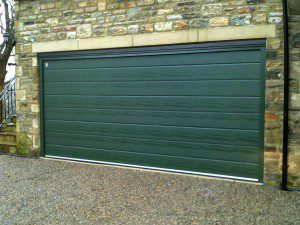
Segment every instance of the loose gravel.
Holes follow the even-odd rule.
[[[0,155],[0,224],[133,224],[239,224],[300,224],[300,191],[285,192],[253,184],[205,178],[201,177],[118,167],[53,160],[23,158],[4,155]]]

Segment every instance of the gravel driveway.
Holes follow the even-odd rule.
[[[300,222],[300,192],[284,192],[252,184],[212,179],[206,179],[200,177],[133,169],[121,168],[109,166],[50,160],[40,160],[0,155],[0,224],[132,224],[259,224],[296,224]]]

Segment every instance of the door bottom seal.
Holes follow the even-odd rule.
[[[221,178],[237,180],[253,182],[258,182],[258,179],[253,178],[249,178],[233,176],[216,174],[208,173],[194,172],[192,171],[180,170],[163,168],[135,165],[130,164],[118,163],[102,161],[91,160],[81,159],[66,157],[55,156],[49,155],[45,155],[45,158],[59,159],[66,160],[82,162],[92,163],[109,165],[127,167],[131,168],[146,169],[160,171],[171,172],[183,174],[187,174],[204,176],[211,177]]]

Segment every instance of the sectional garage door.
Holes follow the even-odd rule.
[[[42,152],[43,156],[50,157],[95,161],[149,167],[204,174],[233,177],[257,181],[262,181],[264,92],[264,41],[250,41],[151,47],[119,49],[98,51],[45,54],[40,54],[41,96]]]

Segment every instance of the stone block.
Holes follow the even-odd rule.
[[[242,26],[249,25],[251,24],[250,18],[251,20],[251,14],[246,14],[242,15],[233,15],[230,19],[230,24],[232,25],[239,26],[244,25]]]
[[[277,115],[274,113],[270,113],[266,112],[265,115],[265,121],[268,122],[272,122],[277,121]]]
[[[26,91],[24,90],[16,90],[16,99],[19,101],[25,101],[26,99]]]
[[[124,35],[127,34],[127,27],[125,26],[115,26],[117,27],[112,27],[108,29],[108,34],[112,36]]]
[[[206,18],[197,18],[199,19],[194,19],[189,21],[189,24],[190,28],[203,28],[208,26],[208,19]]]
[[[290,107],[291,109],[295,109],[300,110],[300,94],[293,93],[291,94],[290,103]]]
[[[100,38],[86,39],[78,40],[78,50],[98,49],[109,48],[128,47],[132,46],[133,45],[132,36],[130,35],[124,35],[126,36],[116,37],[106,37]]]
[[[145,6],[154,4],[155,2],[155,0],[139,0],[138,2],[137,0],[137,5],[141,6]]]
[[[253,15],[253,21],[256,23],[260,23],[258,24],[265,23],[266,23],[267,19],[267,18],[266,14],[262,14],[264,13],[260,14],[257,14]]]
[[[229,20],[229,18],[227,17],[215,17],[210,19],[209,20],[209,25],[213,27],[226,26],[228,26]]]
[[[41,52],[45,52],[64,51],[69,51],[78,50],[77,41],[78,40],[61,40],[63,41],[46,42],[38,43],[34,43],[32,46],[32,51],[36,53]]]
[[[39,128],[39,120],[36,118],[35,117],[32,121],[32,127],[35,128]]]
[[[92,34],[92,28],[91,24],[86,24],[82,25],[78,25],[77,28],[77,37],[80,38],[87,38],[91,36]]]
[[[39,111],[39,104],[32,104],[31,107],[31,112],[38,113]]]
[[[204,4],[202,7],[202,15],[205,17],[219,16],[222,15],[222,3],[216,3],[212,4]]]
[[[173,29],[173,22],[160,22],[155,24],[154,23],[154,27],[155,31],[169,31]]]
[[[207,28],[200,30],[198,30],[198,41],[200,42],[211,41],[232,40],[250,39],[259,38],[264,38],[275,37],[276,35],[276,30],[274,25],[258,25],[254,26],[246,26],[233,27],[211,28]]]
[[[51,9],[55,7],[55,3],[54,2],[51,2],[47,3],[41,4],[40,8],[43,10]]]
[[[133,37],[133,45],[135,46],[156,45],[170,44],[183,43],[187,43],[196,42],[197,40],[197,31],[196,31],[190,30],[192,31],[181,31],[169,33],[170,32],[156,33],[151,34],[135,35]]]
[[[51,26],[49,27],[56,26],[59,24],[59,19],[57,18],[48,18],[47,20],[46,18],[45,25],[47,26]]]
[[[187,22],[188,21],[182,20],[178,21],[175,21],[173,24],[175,30],[186,30],[189,26]]]

